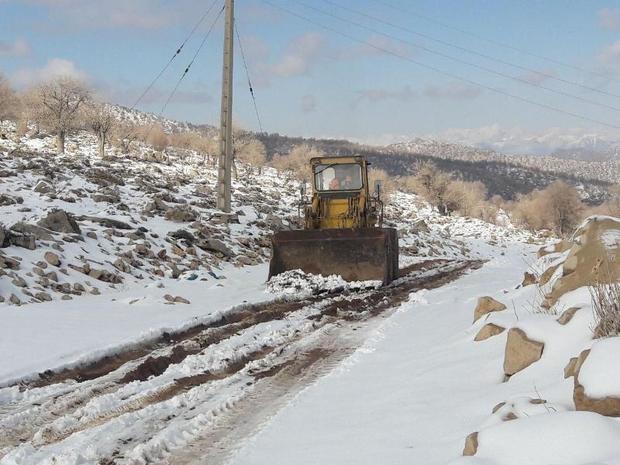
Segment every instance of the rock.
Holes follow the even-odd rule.
[[[600,398],[591,397],[586,394],[584,386],[580,382],[580,374],[584,368],[588,364],[588,360],[593,358],[592,352],[596,349],[594,345],[593,348],[581,352],[575,364],[574,375],[574,384],[573,399],[576,411],[588,411],[597,413],[601,415],[615,417],[620,417],[620,392]],[[595,345],[602,344],[609,345],[609,341],[616,342],[612,340],[619,338],[610,338],[598,341]],[[613,345],[608,348],[613,350],[619,346]],[[612,363],[617,363],[617,359],[614,359]],[[617,372],[616,368],[611,370]]]
[[[38,225],[40,226],[56,232],[80,234],[82,232],[73,215],[63,210],[58,209],[54,209],[44,218],[38,221]]]
[[[505,305],[500,302],[489,296],[483,296],[478,299],[477,305],[474,311],[474,322],[475,322],[484,315],[493,312],[501,311],[507,308]]]
[[[0,255],[0,268],[5,269],[16,270],[20,268],[20,263],[19,261],[9,257],[2,255]]]
[[[511,376],[520,371],[526,368],[540,359],[542,355],[544,347],[544,343],[529,339],[524,331],[518,328],[513,328],[509,330],[505,349],[504,366],[504,371],[507,376]]]
[[[40,180],[33,189],[35,191],[33,192],[41,193],[45,194],[54,192],[54,188],[53,188],[52,184],[45,180]]]
[[[580,308],[581,307],[571,307],[563,312],[560,316],[556,321],[561,325],[565,325],[569,323]]]
[[[280,218],[275,215],[271,213],[270,213],[266,215],[265,219],[265,223],[269,229],[276,232],[279,231],[286,229],[283,222]]]
[[[166,294],[165,296],[164,294],[164,299],[168,302],[174,302],[174,297],[172,295],[168,294]]]
[[[541,258],[549,254],[554,253],[561,253],[566,251],[570,249],[572,245],[571,241],[562,240],[550,246],[542,247],[538,252],[538,258]]]
[[[9,231],[8,235],[9,243],[17,247],[23,247],[24,249],[33,250],[37,248],[37,244],[35,239],[33,235],[29,234],[24,234],[16,232]]]
[[[553,265],[555,266],[551,266],[544,271],[541,276],[539,281],[539,285],[543,286],[549,282],[559,267],[559,265]]]
[[[122,279],[117,275],[106,270],[98,269],[91,269],[88,275],[93,278],[103,282],[114,284],[118,284],[122,283]]]
[[[84,215],[76,218],[81,221],[87,220],[99,224],[104,227],[109,228],[125,230],[130,230],[134,228],[127,223],[116,219],[99,217]]]
[[[570,250],[563,264],[563,273],[553,284],[551,291],[546,297],[542,305],[546,308],[550,308],[565,294],[579,288],[599,284],[604,284],[620,280],[620,220],[611,217],[597,216],[591,216],[575,232],[572,237]]]
[[[19,305],[21,304],[21,300],[14,294],[11,294],[10,299],[9,297],[9,302],[15,305]]]
[[[56,267],[60,266],[61,261],[60,260],[59,256],[55,253],[50,251],[46,251],[48,252],[45,252],[44,257],[45,261],[51,265]]]
[[[25,234],[33,236],[36,240],[49,241],[53,240],[54,238],[50,230],[40,226],[23,222],[19,222],[10,227],[11,231],[18,233]]]
[[[91,182],[98,185],[103,187],[107,187],[115,185],[124,186],[125,183],[122,177],[116,174],[109,169],[101,168],[91,168],[86,174],[86,178]]]
[[[190,304],[190,301],[180,296],[176,296],[173,301],[175,302],[173,303],[177,303]]]
[[[127,273],[131,272],[131,267],[129,263],[128,263],[123,259],[122,258],[118,258],[113,264],[114,267],[120,271]]]
[[[535,275],[531,273],[525,271],[524,276],[522,283],[522,286],[527,286],[538,283]]]
[[[498,325],[492,323],[488,323],[480,329],[480,330],[477,334],[474,339],[476,342],[485,340],[489,338],[497,335],[502,333],[506,329]]]
[[[239,224],[239,218],[237,213],[233,213],[215,212],[209,219],[211,223],[218,224]]]
[[[478,445],[478,431],[470,434],[466,437],[465,444],[462,455],[465,456],[473,456],[477,453]]]
[[[23,278],[19,276],[14,276],[16,277],[12,280],[12,284],[18,287],[24,288],[27,287],[27,283]]]
[[[45,292],[39,292],[34,295],[34,297],[37,299],[41,301],[52,301],[52,299],[51,295]]]
[[[61,300],[67,301],[69,300],[73,300],[73,297],[71,295],[65,294],[66,295],[62,295]]]
[[[221,241],[217,239],[209,239],[205,240],[198,241],[196,245],[200,248],[207,251],[216,252],[220,253],[226,257],[230,257],[234,256],[234,252],[229,248]]]
[[[190,244],[194,243],[196,239],[194,235],[188,231],[184,229],[178,229],[178,230],[171,232],[167,234],[174,239],[180,240],[181,239],[185,240]]]
[[[87,233],[86,231],[86,236],[92,239],[96,239],[95,240],[98,238],[96,233],[92,231],[88,231]]]
[[[5,206],[14,205],[18,203],[23,203],[23,199],[21,198],[15,198],[6,194],[0,194],[0,206]],[[18,201],[18,200],[18,199],[22,201]]]
[[[567,364],[564,369],[564,378],[566,379],[570,377],[575,375],[575,369],[577,364],[578,358],[579,357],[572,357]]]
[[[198,213],[194,210],[188,207],[172,207],[167,210],[165,214],[165,218],[170,221],[177,222],[190,222],[195,221],[198,217]]]

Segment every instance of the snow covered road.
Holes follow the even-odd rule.
[[[419,289],[444,285],[480,263],[436,260],[415,264],[407,277],[388,288],[348,291],[296,301],[270,302],[240,307],[211,322],[170,335],[145,351],[132,348],[121,362],[54,373],[35,384],[0,389],[0,465],[53,464],[224,463],[240,444],[239,438],[252,436],[300,390],[330,371],[355,350],[410,293]]]
[[[503,383],[501,352],[496,346],[505,344],[505,337],[480,345],[473,343],[472,318],[476,300],[480,295],[500,293],[510,283],[517,284],[521,280],[526,247],[515,246],[507,249],[506,254],[490,261],[483,268],[435,290],[423,290],[411,295],[410,301],[380,326],[361,347],[338,368],[306,389],[283,409],[264,430],[246,444],[231,462],[235,465],[282,465],[291,464],[354,465],[399,464],[422,465],[445,464],[461,455],[464,438],[478,427],[496,403],[509,397],[511,393],[530,390],[534,396],[534,386],[525,387],[522,383]]]

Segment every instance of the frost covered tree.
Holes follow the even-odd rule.
[[[116,123],[116,119],[109,106],[100,102],[90,102],[86,108],[86,119],[88,127],[91,129],[96,136],[98,141],[99,154],[101,158],[105,158],[105,150],[106,144]]]
[[[90,93],[83,83],[68,77],[61,77],[38,86],[36,92],[38,96],[38,110],[34,116],[40,125],[54,134],[57,139],[57,150],[58,154],[64,154],[66,136],[79,127],[81,111],[89,99]]]

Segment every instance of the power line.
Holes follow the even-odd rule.
[[[322,0],[329,4],[399,30],[418,36],[443,45],[505,65],[509,66],[554,80],[590,91],[613,97],[620,98],[620,95],[563,78],[549,73],[510,62],[500,58],[490,55],[437,38],[391,22],[349,7],[340,4],[331,0]]]
[[[214,0],[206,11],[195,25],[191,31],[176,50],[164,67],[160,71],[134,103],[131,108],[133,110],[152,88],[172,63],[177,56],[182,52],[183,48],[186,44],[191,38],[194,34],[198,28],[204,21],[215,5],[217,4],[218,0]]]
[[[535,53],[528,50],[511,45],[500,41],[494,40],[471,31],[454,26],[432,17],[418,13],[410,9],[397,6],[382,0],[372,0],[376,3],[390,8],[398,12],[404,13],[438,25],[444,28],[456,31],[485,42],[545,61],[581,72],[586,74],[598,76],[610,81],[620,82],[619,80],[604,73],[591,70],[550,57]]]
[[[464,82],[477,87],[485,89],[504,96],[559,113],[614,129],[620,129],[620,126],[605,122],[576,113],[539,102],[472,80],[413,59],[407,56],[372,43],[326,25],[281,6],[274,3],[269,0],[262,0],[263,3],[267,4],[276,9],[326,30],[339,35],[353,41],[375,49],[382,52],[445,76]]]
[[[234,26],[241,54],[244,67],[246,74],[249,90],[252,100],[260,131],[262,133],[264,132],[256,100],[254,91],[251,80],[246,58],[238,29],[236,22]]]
[[[181,83],[185,77],[188,73],[191,67],[195,61],[198,55],[204,46],[209,36],[213,30],[217,22],[221,16],[224,10],[224,6],[223,5],[219,12],[211,24],[204,36],[192,59],[185,69],[181,75],[172,91],[169,95],[162,108],[158,116],[161,117],[166,109],[168,105],[176,93]],[[147,137],[150,132],[149,130]]]
[[[530,86],[535,87],[566,97],[611,110],[620,112],[620,108],[612,105],[591,100],[587,98],[567,92],[542,85],[542,84],[529,81],[523,78],[513,76],[486,66],[471,62],[452,55],[435,50],[425,46],[416,44],[412,42],[355,21],[344,18],[301,1],[297,0],[297,3],[309,9],[324,15],[366,30],[375,34],[410,45],[424,51],[483,71],[492,74]]]

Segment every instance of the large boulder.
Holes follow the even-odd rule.
[[[550,308],[566,293],[585,286],[590,286],[600,283],[608,283],[620,280],[620,220],[611,217],[599,216],[594,216],[587,219],[575,232],[572,239],[572,245],[566,259],[562,265],[563,269],[562,274],[553,284],[542,305],[546,308]]]
[[[505,310],[507,308],[504,304],[489,296],[483,296],[478,299],[477,305],[474,311],[474,323],[483,316],[489,313],[494,312]]]
[[[217,239],[208,239],[199,241],[196,245],[200,248],[206,251],[216,252],[221,254],[227,257],[231,257],[235,255],[233,251],[221,241]]]
[[[20,222],[13,225],[10,229],[15,232],[23,234],[27,234],[32,236],[38,240],[49,241],[53,240],[52,231],[43,227],[36,225],[23,222]]]
[[[523,330],[516,328],[511,328],[508,333],[505,349],[504,363],[503,365],[506,376],[511,376],[520,371],[526,368],[540,359],[544,349],[544,343],[530,339]]]
[[[574,382],[573,399],[576,410],[595,412],[605,416],[620,417],[620,366],[617,355],[620,349],[620,336],[597,341],[590,349],[582,351],[575,364],[574,371]]]
[[[56,232],[81,234],[80,228],[72,214],[60,209],[54,209],[48,213],[48,215],[37,222],[38,225],[42,227]]]

